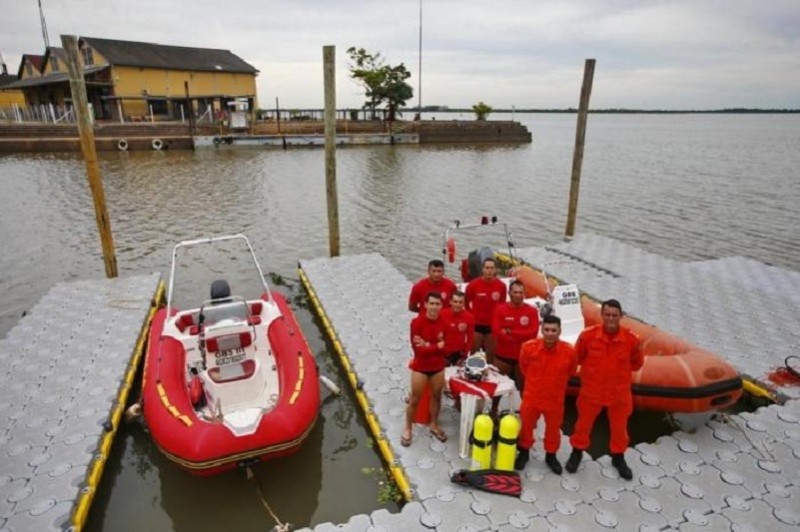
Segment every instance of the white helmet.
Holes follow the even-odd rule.
[[[488,366],[484,352],[478,352],[467,357],[464,363],[464,372],[466,379],[474,381],[478,381],[482,380]]]

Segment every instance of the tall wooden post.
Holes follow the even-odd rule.
[[[280,113],[279,100],[277,96],[275,99],[276,121],[277,129],[277,133],[279,134],[281,133],[280,120]]]
[[[324,98],[325,160],[327,207],[328,217],[329,239],[330,257],[339,256],[339,229],[338,200],[336,178],[336,118],[335,113],[336,103],[335,80],[335,46],[328,45],[323,47],[324,89]]]
[[[61,41],[67,57],[72,97],[80,136],[81,149],[85,160],[89,185],[91,190],[95,209],[96,219],[101,241],[106,274],[108,278],[115,278],[118,274],[110,221],[106,207],[102,177],[100,173],[96,150],[94,133],[88,106],[86,87],[79,58],[77,36],[61,35]]]
[[[576,220],[582,164],[584,150],[585,134],[589,103],[592,86],[595,63],[595,59],[586,59],[578,113],[572,171],[569,197],[568,214],[565,233],[565,239],[570,240],[574,235]]]
[[[185,95],[188,108],[189,116],[189,131],[192,138],[192,144],[194,147],[195,126],[193,105],[190,98],[189,89],[189,85],[188,81],[185,81],[184,84]]]

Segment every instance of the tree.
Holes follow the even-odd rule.
[[[370,109],[374,117],[375,109],[385,103],[389,122],[393,121],[399,113],[399,109],[405,106],[407,101],[413,97],[413,89],[406,81],[411,75],[403,63],[396,66],[387,65],[379,52],[373,55],[369,53],[363,48],[350,47],[347,51],[352,62],[350,66],[350,77],[364,87],[367,100],[364,106]]]
[[[476,120],[482,121],[486,120],[486,119],[493,110],[493,108],[481,101],[473,105],[472,109],[476,116]]]

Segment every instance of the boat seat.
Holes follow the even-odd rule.
[[[247,313],[240,302],[239,307],[232,312],[224,308],[230,309],[230,304],[225,308],[210,307],[204,311],[204,321],[207,325],[226,317],[243,319]],[[183,313],[179,315],[175,323],[176,326],[181,333],[187,333],[193,336],[199,334],[199,311]],[[263,309],[263,301],[256,301],[248,304],[249,308],[249,314],[247,318],[248,325],[260,325],[262,321],[260,315]],[[234,308],[237,304],[232,304]]]
[[[580,293],[577,285],[573,284],[567,285],[560,285],[554,288],[552,301],[553,313],[561,319],[561,339],[569,343],[574,344],[578,336],[585,327],[585,323],[582,311]]]
[[[237,332],[239,333],[228,334],[210,338],[206,338],[206,351],[210,353],[221,351],[229,351],[234,349],[245,348],[252,344],[252,335],[248,332]]]

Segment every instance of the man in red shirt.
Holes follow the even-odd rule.
[[[632,331],[620,326],[622,311],[620,303],[614,299],[609,299],[601,304],[602,324],[593,326],[582,331],[575,345],[578,363],[581,367],[580,373],[581,387],[577,402],[578,417],[570,440],[573,450],[565,466],[568,472],[575,473],[580,463],[583,451],[590,446],[590,435],[595,419],[602,409],[606,408],[610,427],[610,452],[612,456],[612,463],[623,479],[632,480],[632,472],[623,457],[629,443],[627,422],[632,410],[632,373],[642,368],[643,360],[639,339]]]
[[[492,333],[495,339],[494,364],[500,372],[514,379],[517,387],[521,392],[524,388],[524,381],[518,367],[521,345],[526,341],[536,338],[539,327],[539,315],[537,309],[524,303],[524,285],[519,281],[513,281],[509,287],[509,302],[504,302],[494,307],[492,322]]]
[[[475,330],[473,352],[483,349],[486,353],[488,362],[493,363],[494,345],[492,337],[492,317],[495,306],[505,301],[507,293],[506,284],[496,277],[496,264],[494,258],[488,258],[483,261],[482,268],[482,276],[469,282],[465,291],[467,307],[472,313],[475,319]]]
[[[429,293],[434,292],[438,293],[441,297],[444,308],[450,307],[450,298],[457,288],[454,282],[448,278],[444,276],[444,264],[441,260],[435,259],[429,262],[428,267],[428,277],[421,279],[413,285],[409,298],[408,307],[410,312],[423,312],[425,299]]]
[[[411,370],[411,393],[407,405],[405,426],[401,439],[401,444],[406,447],[411,444],[413,419],[422,394],[426,386],[430,386],[430,433],[442,442],[448,438],[438,424],[438,418],[444,381],[445,352],[445,327],[440,315],[442,307],[442,298],[438,293],[432,292],[427,295],[424,303],[425,311],[414,318],[410,325],[410,337],[414,356],[409,366]]]
[[[449,365],[455,365],[466,358],[472,348],[474,340],[474,330],[475,320],[471,313],[465,309],[465,294],[459,291],[452,293],[450,307],[442,310],[441,317],[445,324],[445,351],[447,355],[447,361]]]
[[[527,341],[522,345],[519,362],[519,366],[525,380],[525,384],[520,411],[522,422],[518,443],[518,452],[514,468],[521,471],[529,460],[529,451],[534,443],[534,431],[540,416],[544,415],[545,425],[544,448],[546,453],[545,462],[554,473],[560,475],[563,469],[556,456],[561,440],[560,429],[563,421],[565,397],[568,379],[576,371],[576,357],[573,347],[559,338],[561,331],[561,319],[554,315],[548,315],[542,321],[542,338]]]

